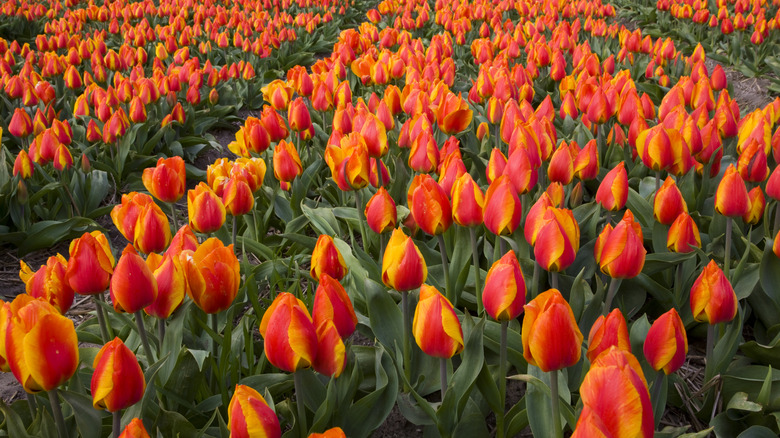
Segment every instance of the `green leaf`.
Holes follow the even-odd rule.
[[[737,438],[777,438],[777,433],[766,427],[757,425],[754,425],[749,428],[743,432],[739,434]]]
[[[97,223],[90,219],[82,217],[76,217],[61,221],[53,221],[55,220],[36,222],[27,232],[27,237],[19,246],[19,255],[22,256],[35,250],[50,247],[61,241],[78,237],[88,231],[101,228]]]
[[[632,188],[629,188],[628,197],[626,205],[630,209],[642,226],[649,229],[654,222],[653,211],[652,207],[645,198],[644,198]]]
[[[92,402],[92,397],[86,394],[80,394],[75,392],[60,390],[59,393],[73,411],[76,424],[80,436],[84,438],[100,438],[103,418],[107,416],[105,411],[94,409]]]
[[[759,268],[760,282],[762,287],[755,289],[748,299],[752,309],[767,328],[780,323],[780,295],[775,293],[769,293],[769,291],[774,291],[780,283],[780,258],[774,255],[772,248],[773,242],[771,239],[767,239],[765,250]]]
[[[177,438],[191,437],[196,435],[197,430],[193,424],[186,419],[183,415],[178,412],[176,412],[161,410],[156,422],[155,427],[148,430],[157,430],[166,437]]]
[[[303,214],[308,218],[312,225],[319,234],[325,234],[334,237],[341,235],[340,228],[332,210],[328,208],[319,208],[313,209],[303,203],[301,206]]]
[[[381,344],[387,349],[391,348],[396,345],[403,345],[403,318],[402,311],[389,294],[382,286],[370,280],[366,280],[364,291],[368,305],[370,325],[372,331]]]
[[[439,420],[439,427],[451,431],[460,421],[460,415],[463,411],[467,399],[483,366],[484,361],[483,342],[483,330],[485,323],[484,315],[475,326],[471,322],[472,327],[465,335],[467,336],[462,356],[462,362],[451,378],[443,401],[437,413]],[[464,319],[471,319],[467,314]],[[470,325],[464,322],[464,326]]]
[[[341,425],[348,437],[364,437],[383,423],[393,408],[397,397],[399,383],[392,360],[386,351],[381,347],[376,349],[376,356],[374,370],[376,382],[375,390],[358,400],[350,406],[346,419],[346,423]]]
[[[16,438],[31,438],[20,416],[9,406],[4,403],[6,402],[0,402],[0,407],[5,417],[5,425],[10,436]]]

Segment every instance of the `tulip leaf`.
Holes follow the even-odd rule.
[[[23,438],[31,438],[25,427],[22,419],[18,413],[4,402],[0,402],[0,409],[3,413],[5,418],[4,422],[10,436],[16,438],[16,437]]]
[[[756,288],[748,298],[751,308],[756,314],[759,320],[767,327],[780,324],[780,294],[772,293],[780,282],[780,259],[773,253],[772,248],[773,243],[771,239],[767,239],[766,245],[759,269],[761,288]]]
[[[343,418],[347,421],[341,425],[348,437],[363,437],[367,436],[384,422],[395,404],[398,390],[398,377],[392,360],[384,348],[378,347],[376,351],[376,358],[374,362],[374,372],[376,384],[375,390],[358,400],[349,407],[348,414]]]
[[[396,345],[403,345],[403,326],[402,322],[403,318],[402,312],[398,305],[394,302],[389,293],[380,285],[368,279],[365,282],[365,287],[363,291],[366,295],[368,304],[369,316],[372,331],[381,344],[386,348],[390,348]]]
[[[708,381],[716,375],[721,373],[726,370],[731,361],[735,359],[735,354],[742,339],[743,317],[744,311],[739,304],[736,317],[731,322],[727,324],[725,333],[716,344],[713,351],[712,362],[712,366],[708,363],[705,369],[705,381]]]
[[[683,253],[665,252],[657,253],[650,253],[646,255],[645,262],[642,273],[649,276],[669,269],[675,267],[675,266],[695,257],[695,252]]]
[[[452,436],[456,438],[465,438],[488,437],[489,433],[487,429],[487,425],[482,414],[474,400],[469,398],[466,404],[465,409],[456,426]]]
[[[525,404],[523,400],[521,400],[508,411],[505,418],[506,424],[505,436],[512,437],[516,436],[524,429],[529,426],[528,414],[526,409],[521,409]],[[496,438],[502,438],[501,436]]]
[[[477,387],[493,413],[494,412],[505,411],[505,401],[501,400],[496,381],[490,371],[487,363],[483,363],[482,369],[481,369],[476,381]]]
[[[760,363],[769,365],[780,368],[780,342],[772,342],[771,345],[764,345],[754,341],[749,341],[739,346],[739,349],[748,357]]]
[[[476,324],[464,322],[463,325],[468,331],[464,330],[465,342],[464,349],[461,355],[462,361],[458,368],[453,374],[443,401],[437,413],[439,420],[439,427],[444,427],[451,431],[460,421],[462,413],[469,395],[483,366],[484,361],[483,342],[483,330],[485,323],[485,316]],[[468,315],[463,319],[470,320]],[[471,326],[469,331],[468,326]]]
[[[535,436],[554,436],[552,419],[551,392],[549,385],[550,373],[543,372],[537,367],[528,365],[528,374],[512,376],[510,378],[524,381],[528,383],[526,395],[526,405],[531,428]],[[565,380],[566,372],[557,372],[558,378],[564,380],[559,386],[560,391],[558,403],[564,420],[574,427],[576,419],[573,407],[569,403],[568,385]]]
[[[182,348],[183,329],[184,323],[189,313],[188,311],[192,302],[188,300],[181,305],[168,320],[165,335],[162,346],[162,355],[170,357],[178,357],[179,353]],[[167,384],[168,380],[172,373],[176,364],[177,360],[166,360],[160,370],[160,378],[163,385]],[[158,320],[157,324],[165,324],[165,320]]]
[[[267,390],[276,396],[285,393],[294,387],[293,376],[287,373],[264,373],[250,376],[244,378],[238,383],[251,387],[261,393]]]
[[[733,410],[751,412],[758,412],[762,411],[763,407],[759,404],[748,400],[748,394],[743,392],[737,392],[730,400],[726,406],[726,410]]]
[[[653,209],[649,202],[632,188],[629,188],[626,206],[631,210],[637,220],[643,227],[643,232],[651,227],[654,222]]]
[[[738,435],[737,438],[777,438],[777,433],[768,428],[764,426],[754,425],[749,428],[743,432]]]
[[[26,238],[20,244],[18,250],[19,255],[23,256],[35,250],[50,247],[61,241],[77,237],[86,232],[101,228],[97,223],[90,219],[82,217],[74,217],[69,219],[61,221],[52,220],[36,222],[27,232]]]
[[[72,410],[73,414],[79,434],[82,438],[100,438],[103,418],[107,416],[105,411],[94,409],[92,402],[92,396],[85,394],[81,394],[71,391],[60,390],[59,393]]]
[[[312,225],[319,234],[325,234],[334,237],[342,235],[337,220],[331,209],[325,208],[316,208],[314,209],[302,203],[301,207],[303,214],[308,218]]]

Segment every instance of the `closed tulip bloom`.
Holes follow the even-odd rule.
[[[780,166],[776,166],[772,172],[766,185],[766,195],[775,200],[780,200]],[[780,139],[780,134],[775,134],[779,136]],[[780,133],[780,130],[776,131]]]
[[[538,228],[534,245],[534,255],[537,262],[544,269],[551,272],[559,272],[565,270],[574,260],[579,249],[580,230],[571,210],[551,207],[545,210]]]
[[[746,224],[753,225],[758,223],[762,219],[766,204],[763,192],[761,187],[755,187],[748,192],[749,201],[749,208],[747,213],[743,216],[743,220]]]
[[[69,169],[73,166],[73,159],[69,149],[66,145],[61,144],[56,148],[53,160],[53,166],[56,170],[61,171]]]
[[[463,336],[461,326],[452,305],[434,286],[422,285],[420,292],[420,297],[414,314],[412,332],[417,344],[423,352],[430,356],[446,359],[460,353],[464,347]]]
[[[734,290],[729,281],[713,259],[701,272],[692,287],[690,297],[691,310],[695,320],[701,322],[706,322],[712,325],[730,321],[736,316],[738,300]]]
[[[278,293],[276,298],[263,315],[259,328],[259,333],[263,336],[266,356],[271,364],[280,369],[289,372],[311,367],[317,355],[318,338],[309,313],[303,302],[286,292]]]
[[[527,242],[534,246],[539,229],[544,223],[544,215],[546,210],[551,207],[562,207],[562,199],[558,204],[547,192],[543,192],[538,199],[530,209],[526,218],[524,229],[524,236]]]
[[[671,177],[667,177],[660,189],[656,193],[654,199],[654,216],[657,221],[662,224],[667,225],[671,224],[680,214],[688,212],[687,205],[680,191],[675,182]]]
[[[385,125],[373,114],[368,114],[360,129],[360,133],[367,146],[369,156],[373,158],[379,158],[387,154],[389,147]]]
[[[157,296],[158,292],[156,280],[146,263],[135,251],[132,246],[128,245],[123,252],[114,270],[110,285],[110,294],[115,311],[122,313],[134,313],[153,303]]]
[[[452,198],[453,219],[458,225],[466,227],[473,227],[478,226],[483,223],[484,196],[482,190],[474,181],[470,174],[465,173],[457,179],[453,185],[451,194]]]
[[[134,247],[141,252],[148,254],[154,252],[161,252],[167,248],[172,238],[168,218],[156,203],[149,198],[149,202],[141,208],[137,219],[132,241]]]
[[[65,275],[65,279],[73,290],[79,294],[88,295],[104,292],[108,288],[110,277],[113,271],[114,259],[107,239],[104,234],[96,230],[91,233],[85,233],[79,238],[72,241],[70,245],[68,267]]]
[[[726,170],[724,175],[719,184],[715,194],[715,211],[727,217],[739,217],[745,215],[749,210],[750,206],[750,202],[746,186],[744,181],[732,164]]]
[[[189,224],[194,231],[201,233],[210,233],[220,229],[226,220],[226,209],[220,197],[204,182],[200,182],[194,189],[188,191],[187,195],[189,219]]]
[[[518,195],[528,193],[535,186],[538,181],[538,171],[532,163],[528,153],[523,148],[516,148],[511,152],[509,157],[503,170],[503,174],[508,176]]]
[[[385,285],[401,292],[413,290],[421,286],[427,278],[427,266],[423,258],[421,253],[410,237],[406,236],[400,228],[396,228],[393,232],[388,242],[384,255],[382,266],[382,280]]]
[[[284,81],[276,79],[261,89],[264,100],[268,102],[273,108],[278,111],[286,110],[288,106],[294,90]]]
[[[637,152],[647,168],[656,171],[660,171],[668,169],[674,162],[674,154],[673,150],[674,146],[667,130],[661,125],[657,125],[640,133],[636,140],[636,144]]]
[[[288,110],[288,122],[291,130],[298,132],[306,130],[311,127],[311,117],[308,108],[304,102],[302,97],[298,97],[290,103]]]
[[[118,438],[150,438],[150,437],[144,426],[142,421],[138,418],[134,418],[125,428]]]
[[[652,438],[654,434],[654,423],[653,408],[645,378],[637,359],[628,351],[613,347],[593,362],[580,387],[583,408],[571,438],[609,437],[620,438]]]
[[[445,96],[443,96],[441,102],[434,108],[439,128],[446,134],[455,134],[463,131],[471,124],[473,113],[468,104],[460,94],[456,96],[453,92],[446,92]]]
[[[422,173],[432,172],[437,169],[439,162],[439,150],[433,135],[430,131],[425,130],[420,133],[412,143],[408,161],[409,168]]]
[[[281,429],[278,418],[262,396],[253,388],[243,385],[237,385],[228,407],[228,426],[231,438],[281,438]]]
[[[169,255],[178,256],[182,251],[187,250],[195,251],[199,244],[198,240],[189,225],[183,225],[175,234],[168,248],[165,253],[165,255]]]
[[[493,148],[486,168],[486,175],[488,183],[490,183],[499,177],[504,174],[504,171],[507,164],[507,159],[499,148]]]
[[[699,231],[696,224],[688,213],[682,213],[672,224],[669,229],[667,239],[667,247],[669,251],[681,253],[687,253],[691,252],[696,248],[701,248],[701,240]]]
[[[321,321],[316,330],[318,339],[317,354],[313,364],[314,370],[323,375],[334,378],[338,378],[343,371],[346,365],[346,350],[345,345],[335,325],[334,321],[326,319]]]
[[[276,179],[282,182],[290,183],[299,175],[303,172],[303,170],[299,155],[293,143],[281,140],[274,149],[273,159],[274,175]]]
[[[651,326],[646,336],[643,350],[645,357],[654,370],[658,371],[663,370],[668,375],[674,372],[683,365],[688,349],[687,335],[683,324],[676,310],[672,308],[657,319]]]
[[[246,180],[243,176],[235,176],[228,179],[224,186],[222,196],[222,201],[227,212],[233,216],[239,216],[251,212],[254,207],[255,199],[251,188]]]
[[[14,165],[12,172],[14,176],[20,175],[20,178],[25,179],[29,178],[33,174],[34,170],[34,165],[33,161],[24,149],[20,151],[15,160]],[[2,135],[2,131],[0,131],[0,135]]]
[[[330,320],[334,322],[339,334],[343,338],[347,338],[354,332],[357,322],[357,318],[351,301],[343,286],[335,279],[324,273],[320,278],[320,281],[315,293],[312,316],[314,325],[319,328],[320,324],[325,320]]]
[[[482,299],[486,312],[494,319],[498,321],[507,321],[517,318],[523,311],[526,299],[526,287],[522,271],[514,251],[511,250],[493,264],[487,274]]]
[[[427,233],[433,235],[438,235],[444,233],[449,228],[452,223],[452,208],[448,196],[438,183],[429,175],[423,174],[415,177],[412,182],[408,191],[408,204],[415,221],[422,230]]]
[[[502,175],[491,183],[486,193],[483,213],[485,226],[493,233],[497,235],[508,235],[514,232],[519,225],[522,218],[522,211],[521,204],[514,187],[511,183],[507,175]]]
[[[613,346],[619,349],[631,353],[631,347],[630,339],[626,321],[620,310],[616,308],[610,312],[607,316],[600,315],[591,328],[588,340],[588,348],[586,356],[591,363],[603,352],[608,350]]]
[[[741,177],[747,182],[760,183],[764,181],[769,176],[769,169],[767,165],[767,156],[762,145],[752,139],[749,144],[745,146],[739,156],[737,163],[737,169]]]
[[[181,157],[176,156],[169,158],[159,158],[156,166],[144,169],[142,176],[142,180],[145,188],[156,198],[163,202],[172,203],[177,202],[184,194],[186,187],[186,174],[184,161]]]
[[[530,302],[524,306],[525,312],[521,329],[524,357],[529,364],[539,367],[542,371],[546,372],[558,370],[572,366],[578,362],[581,356],[581,347],[583,336],[580,331],[571,308],[557,289],[551,289],[539,295]]]
[[[609,211],[618,211],[624,207],[628,197],[628,178],[624,162],[620,162],[616,167],[609,171],[599,186],[596,195],[596,200],[604,208]]]
[[[597,144],[596,140],[592,140],[587,143],[585,147],[580,150],[574,161],[574,175],[581,180],[584,181],[595,179],[598,175],[600,166],[599,165],[599,158]]]
[[[112,209],[111,214],[112,220],[119,231],[128,241],[133,241],[135,234],[135,230],[138,224],[138,219],[144,207],[153,202],[151,196],[142,193],[132,192],[127,194],[123,194],[121,200],[121,204],[117,205]]]
[[[559,182],[564,185],[570,183],[574,176],[574,158],[568,145],[563,141],[554,152],[551,158],[548,169],[548,178],[553,182]]]
[[[348,269],[341,254],[335,245],[333,238],[328,235],[322,234],[319,237],[312,253],[311,262],[310,275],[319,282],[324,273],[339,281],[346,275]]]
[[[156,253],[152,253],[147,256],[146,263],[149,268],[152,272],[157,284],[157,296],[154,301],[143,310],[148,314],[160,319],[166,319],[182,304],[186,291],[186,282],[183,269],[180,261],[178,255],[168,254],[162,256]]]
[[[326,148],[324,156],[326,162],[330,168],[333,179],[341,190],[348,191],[363,188],[369,184],[369,169],[370,171],[369,152],[366,143],[362,136],[358,133],[350,133],[345,136],[339,141],[338,145],[329,144]]]
[[[344,431],[338,427],[333,428],[329,429],[322,433],[314,433],[310,434],[308,438],[346,438]]]
[[[380,187],[375,194],[371,197],[366,205],[365,212],[366,220],[370,228],[376,233],[381,234],[395,228],[397,221],[397,212],[395,202],[384,187]]]
[[[27,112],[21,108],[16,108],[10,121],[8,127],[8,132],[15,137],[23,138],[29,136],[33,131],[33,127],[32,120]]]
[[[39,298],[50,303],[53,306],[62,314],[66,313],[72,304],[74,296],[74,291],[65,279],[68,263],[62,255],[58,254],[55,256],[51,256],[47,261],[46,265],[42,265],[37,272],[33,272],[29,266],[23,261],[20,261],[21,268],[19,274],[20,278],[25,284],[25,289],[27,294],[35,298]]]
[[[130,349],[118,337],[103,346],[95,357],[93,365],[94,371],[91,382],[91,390],[93,401],[93,407],[100,410],[104,409],[110,412],[116,412],[131,406],[141,400],[146,388],[145,378],[136,357]]]
[[[5,358],[10,369],[25,391],[29,393],[52,390],[69,380],[78,368],[79,358],[78,343],[74,324],[71,320],[63,316],[48,302],[23,294],[17,296],[9,306],[10,313],[6,314],[5,339]]]
[[[607,224],[597,239],[594,251],[595,260],[599,263],[601,271],[613,278],[632,278],[637,276],[643,268],[647,251],[643,245],[643,236],[640,224],[634,220],[633,213],[627,209],[622,220],[613,228],[611,224]]]
[[[225,310],[230,307],[237,293],[240,281],[240,267],[232,245],[225,247],[218,238],[209,238],[194,251],[185,250],[179,256],[185,274],[187,295],[207,314],[214,314]]]

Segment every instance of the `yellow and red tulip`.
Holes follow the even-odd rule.
[[[449,134],[455,134],[463,131],[470,125],[473,115],[468,103],[464,100],[460,94],[456,95],[448,90],[442,98],[440,103],[434,109],[438,125],[442,132]]]
[[[310,274],[316,281],[320,281],[324,273],[339,281],[344,278],[348,271],[346,264],[332,237],[328,235],[322,234],[319,237],[312,253],[311,262]]]
[[[265,353],[267,358],[272,365],[287,372],[294,372],[298,370],[311,367],[317,355],[318,340],[316,331],[310,315],[303,302],[286,292],[280,292],[264,314],[260,323],[259,332],[264,339]]]
[[[135,355],[118,337],[103,346],[96,355],[93,364],[94,371],[91,382],[91,390],[94,408],[111,412],[116,412],[131,406],[141,400],[146,388],[145,378]]]
[[[713,259],[711,260],[693,284],[690,295],[690,303],[693,316],[696,321],[709,323],[713,325],[723,322],[729,322],[736,316],[738,300],[734,290],[729,281]]]
[[[157,284],[157,295],[154,301],[144,309],[146,313],[160,319],[166,319],[182,304],[186,291],[186,282],[183,269],[178,254],[166,254],[162,256],[156,253],[152,253],[147,256],[146,263],[149,268],[152,272]]]
[[[233,216],[239,216],[251,212],[254,207],[255,201],[252,189],[246,179],[241,175],[235,175],[227,180],[223,188],[222,197],[222,201],[227,212]]]
[[[420,291],[420,297],[414,315],[412,327],[412,332],[417,344],[424,353],[434,357],[447,359],[461,352],[464,347],[462,328],[451,303],[434,286],[422,285]]]
[[[13,170],[12,172],[14,176],[20,175],[20,178],[25,179],[31,177],[34,171],[34,165],[33,161],[24,149],[20,151],[15,160]],[[0,129],[0,136],[2,135],[2,131]]]
[[[158,293],[157,282],[151,270],[144,260],[139,256],[131,245],[126,246],[114,270],[110,284],[110,294],[115,311],[120,312],[134,313],[154,303]]]
[[[397,221],[397,211],[395,202],[384,187],[380,187],[375,194],[371,197],[366,205],[365,212],[366,221],[371,229],[376,233],[381,234],[395,228]]]
[[[226,220],[226,209],[220,197],[204,182],[200,182],[195,188],[187,192],[187,202],[190,226],[195,232],[204,233],[210,233],[219,230]]]
[[[206,314],[213,314],[226,310],[232,303],[238,291],[240,280],[240,266],[232,245],[224,246],[218,238],[209,238],[194,251],[188,250],[182,251],[179,257],[185,277],[187,294]]]
[[[451,194],[453,219],[458,225],[466,227],[474,227],[483,223],[484,196],[482,191],[474,181],[470,174],[465,173],[457,179],[453,185]]]
[[[524,357],[529,364],[539,367],[544,372],[559,370],[574,365],[580,360],[583,337],[579,329],[571,308],[557,289],[551,289],[542,293],[524,306],[525,312],[522,325],[522,332],[523,353]]]
[[[595,260],[599,263],[601,271],[613,278],[632,278],[638,276],[644,266],[645,258],[647,252],[643,245],[643,236],[640,224],[634,220],[633,213],[627,209],[622,220],[613,228],[611,224],[607,224],[597,239],[594,251]]]
[[[298,97],[290,103],[288,110],[288,120],[289,126],[292,131],[299,132],[307,130],[312,126],[310,114],[308,108],[304,102],[302,97]]]
[[[662,224],[667,225],[671,224],[680,214],[688,212],[687,205],[684,200],[680,191],[675,182],[671,177],[667,177],[663,184],[656,193],[654,199],[654,216],[657,221]]]
[[[643,352],[648,362],[656,371],[663,370],[666,375],[673,373],[683,365],[688,349],[687,335],[683,324],[676,310],[673,308],[661,315],[651,326],[646,336]]]
[[[338,378],[344,370],[346,363],[346,348],[337,328],[333,320],[327,319],[323,319],[316,328],[317,340],[317,352],[316,357],[313,363],[313,368],[319,373],[332,378]]]
[[[363,188],[369,184],[369,152],[365,141],[361,134],[357,133],[350,133],[341,138],[338,145],[329,144],[326,148],[324,156],[326,162],[330,168],[333,179],[341,190],[348,191]]]
[[[293,143],[281,139],[274,150],[273,159],[274,175],[279,182],[290,183],[299,175],[303,172],[301,161],[298,153]]]
[[[140,418],[134,418],[125,428],[119,436],[119,438],[150,438],[150,436],[146,430]]]
[[[65,276],[65,280],[76,293],[87,295],[102,293],[108,288],[110,276],[113,272],[114,260],[108,241],[104,234],[98,231],[90,233],[85,233],[79,238],[72,241],[70,245],[68,266]]]
[[[29,136],[33,131],[33,127],[32,120],[27,112],[21,108],[16,108],[10,121],[8,127],[8,132],[15,137],[23,138]]]
[[[514,187],[507,175],[502,175],[493,181],[488,188],[485,197],[483,212],[485,226],[494,234],[499,235],[507,235],[512,234],[519,225],[522,218],[522,211],[521,204]]]
[[[248,438],[252,437],[281,438],[281,429],[278,418],[262,396],[254,388],[238,384],[228,406],[228,428],[231,438]]]
[[[439,150],[432,133],[428,130],[424,130],[412,141],[408,162],[409,167],[414,170],[422,173],[433,172],[438,168],[439,162]]]
[[[742,216],[743,220],[746,224],[753,225],[757,224],[763,217],[766,204],[763,192],[760,186],[756,186],[748,192],[749,204],[748,212]]]
[[[677,132],[666,128],[662,125],[657,125],[641,132],[636,140],[636,149],[645,166],[654,171],[660,171],[668,169],[675,163],[675,156],[674,149],[685,146],[678,144],[673,144],[672,133],[678,134],[675,138],[681,138]]]
[[[548,168],[548,177],[551,182],[558,182],[565,185],[570,183],[574,176],[574,160],[576,156],[576,152],[573,153],[572,149],[563,141],[552,154]],[[572,144],[576,147],[576,143]]]
[[[591,364],[603,352],[608,350],[613,346],[630,353],[631,351],[631,344],[627,324],[625,318],[619,309],[614,309],[606,316],[600,315],[591,328],[588,340],[588,349],[586,355]]]
[[[432,235],[438,235],[443,233],[449,228],[452,223],[452,208],[448,196],[438,183],[429,175],[424,174],[415,176],[408,190],[408,204],[415,221],[420,228],[425,232]]]
[[[181,157],[176,156],[169,158],[159,158],[155,167],[144,169],[142,176],[142,180],[145,187],[153,196],[161,201],[169,203],[177,202],[184,194],[186,187],[186,176],[184,160]]]
[[[354,332],[357,322],[357,318],[351,301],[343,286],[335,279],[331,277],[327,274],[323,273],[316,291],[313,306],[312,316],[314,325],[319,328],[320,324],[325,320],[330,320],[334,322],[339,334],[343,338],[347,338]]]
[[[279,79],[276,79],[261,89],[264,99],[270,104],[272,108],[278,111],[286,110],[287,109],[293,94],[293,90],[286,82]]]
[[[624,207],[628,197],[628,178],[624,162],[620,162],[616,167],[609,171],[599,186],[596,195],[596,200],[604,208],[609,211],[618,211]]]
[[[68,263],[62,255],[58,254],[48,258],[46,265],[42,265],[38,271],[34,272],[31,269],[24,261],[20,261],[21,268],[19,274],[20,278],[25,284],[25,289],[27,294],[35,298],[39,298],[48,302],[58,310],[61,314],[65,314],[72,304],[74,296],[74,292],[68,283],[65,278]]]
[[[687,253],[701,247],[701,239],[698,227],[691,217],[688,213],[681,213],[678,217],[672,224],[669,229],[667,239],[667,247],[669,251],[681,253]]]
[[[534,241],[534,253],[536,261],[544,269],[551,272],[559,272],[565,270],[574,260],[579,249],[580,230],[571,210],[553,207],[545,209],[539,222]]]
[[[526,299],[526,287],[522,271],[514,251],[510,250],[492,265],[487,274],[482,299],[486,312],[494,319],[498,321],[507,321],[517,318],[523,311]]]
[[[732,164],[726,170],[724,175],[719,184],[715,194],[715,211],[727,217],[740,217],[748,213],[750,206],[750,201],[745,183],[740,175]]]
[[[423,258],[421,253],[411,238],[405,235],[401,229],[397,228],[393,232],[388,242],[384,255],[382,266],[382,280],[385,285],[401,292],[413,290],[421,286],[425,281],[427,277],[427,266]]]
[[[580,150],[574,161],[574,175],[581,180],[584,181],[595,179],[598,175],[600,166],[599,165],[599,158],[597,144],[596,140],[592,140],[587,143],[585,147]]]
[[[346,438],[344,431],[338,427],[333,428],[329,429],[322,433],[314,433],[310,434],[308,438]]]
[[[189,225],[184,225],[177,231],[164,255],[169,255],[178,256],[182,251],[187,250],[195,251],[199,245],[198,240]]]

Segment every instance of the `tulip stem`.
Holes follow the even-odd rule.
[[[154,358],[152,354],[145,327],[143,319],[143,315],[141,310],[135,312],[135,317],[139,334],[141,339],[144,351],[147,357],[147,360],[150,366],[154,362]]]
[[[725,251],[724,264],[724,268],[723,270],[726,278],[730,281],[729,270],[730,272],[730,266],[731,242],[732,238],[733,218],[727,216],[726,220]]]
[[[108,332],[105,318],[106,318],[101,305],[99,301],[101,301],[99,297],[102,294],[96,294],[92,296],[96,307],[96,314],[97,316],[103,343],[109,342],[109,334]]]
[[[603,315],[605,316],[609,313],[611,308],[612,302],[622,280],[618,278],[611,278],[611,279],[603,311]]]
[[[712,357],[715,341],[716,334],[715,333],[715,324],[708,324],[707,332],[706,353],[705,359],[706,359],[705,365],[711,365]]]
[[[377,157],[375,160],[377,168],[378,185],[380,188],[384,186],[384,180],[382,170],[382,165],[381,158]]]
[[[554,271],[552,272],[551,273],[551,287],[554,289],[558,289],[559,283],[559,277],[558,272]]]
[[[382,268],[384,255],[386,244],[384,234],[380,234],[379,237],[380,241],[379,254],[379,258],[378,258],[380,270]]]
[[[165,320],[163,319],[158,319],[157,327],[158,331],[159,347],[160,357],[162,356],[163,342],[165,335],[166,328],[165,325]]]
[[[779,232],[780,234],[780,201],[777,201],[776,204],[775,210],[774,225],[773,229],[775,237]]]
[[[365,228],[365,218],[363,209],[362,196],[361,189],[354,190],[355,196],[356,208],[357,210],[363,250],[368,255],[367,247],[368,249],[367,234]]]
[[[540,273],[541,268],[538,262],[534,261],[534,270],[532,278],[531,291],[531,295],[530,300],[536,297],[538,293],[538,284]]]
[[[472,256],[475,273],[475,291],[478,311],[478,315],[483,315],[483,305],[481,296],[482,294],[481,275],[479,263],[479,252],[477,246],[476,231],[474,227],[469,227],[470,234],[470,238],[472,250]]]
[[[404,370],[405,376],[410,388],[411,386],[411,367],[410,360],[411,355],[410,346],[410,327],[411,323],[410,319],[408,297],[408,291],[401,291],[402,299],[403,323],[404,341],[403,350]]]
[[[64,438],[68,437],[67,430],[59,400],[59,396],[57,388],[55,388],[48,391],[47,390],[51,406],[54,419],[57,426],[58,432],[60,438]]]
[[[232,242],[235,252],[235,248],[237,248],[236,242],[237,234],[237,216],[233,216],[232,219]]]
[[[119,437],[121,433],[121,412],[122,411],[118,410],[112,413],[113,417],[113,437],[115,438],[119,438]]]
[[[446,250],[444,238],[442,234],[438,234],[437,237],[441,256],[443,272],[445,279],[445,289],[446,287],[445,296],[450,300],[453,305],[457,305],[457,297],[454,296],[454,290],[452,290],[450,283],[449,271],[448,262],[448,258]]]
[[[501,411],[497,413],[496,419],[497,425],[497,429],[496,438],[503,438],[505,433],[504,429],[505,421],[506,388],[507,360],[508,325],[508,320],[502,320],[501,325],[500,353],[499,364],[499,394],[502,406]]]
[[[299,431],[302,438],[306,438],[308,429],[303,393],[304,386],[302,380],[302,371],[297,371],[293,373],[295,390],[296,392],[296,400],[298,415],[298,420],[300,427]]]
[[[176,210],[175,203],[169,203],[170,208],[171,212],[171,216],[174,228],[174,234],[179,230],[179,226],[178,221]]]
[[[441,391],[441,399],[443,403],[446,394],[447,386],[447,358],[440,358],[440,369]]]
[[[210,315],[212,329],[216,335],[212,340],[212,355],[216,363],[218,351],[218,346],[217,337],[219,336],[218,323],[218,313],[214,313]]]
[[[660,170],[655,172],[655,181],[656,193],[660,190],[661,184],[661,174]]]
[[[497,239],[499,243],[499,247],[501,255],[502,256],[506,254],[507,252],[506,246],[506,242],[501,235],[497,235]]]
[[[71,202],[72,208],[73,209],[72,213],[76,213],[74,214],[79,217],[81,216],[81,212],[73,196],[66,178],[64,181],[61,181],[62,186],[64,190]]]
[[[557,438],[562,438],[562,428],[559,410],[559,399],[558,376],[558,370],[554,370],[550,372],[550,383],[552,406],[553,425],[555,436]]]
[[[28,406],[31,414],[31,418],[35,418],[37,414],[38,407],[37,402],[35,399],[35,394],[27,393],[26,396]]]

